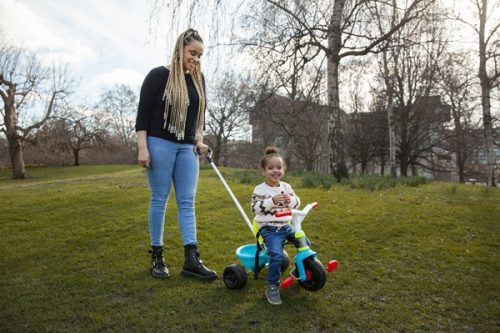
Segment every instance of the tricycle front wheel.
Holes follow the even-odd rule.
[[[231,264],[224,269],[223,275],[223,279],[224,283],[228,289],[242,289],[246,285],[248,277],[246,270],[242,266],[238,264]]]
[[[299,281],[300,285],[304,288],[310,291],[317,291],[323,288],[326,282],[326,274],[325,269],[321,263],[317,258],[313,257],[309,257],[304,260],[304,268],[306,272],[307,277],[308,277],[307,281]]]

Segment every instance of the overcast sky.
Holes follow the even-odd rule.
[[[166,50],[166,43],[159,42],[148,33],[149,28],[150,0],[0,0],[0,29],[11,42],[37,51],[41,57],[47,61],[58,61],[69,64],[69,68],[75,77],[81,79],[79,95],[95,101],[104,88],[109,88],[116,83],[125,83],[138,91],[144,77],[151,68],[168,63],[170,50]]]
[[[177,26],[178,31],[169,32],[172,28],[166,21],[162,27],[155,23],[153,33],[149,33],[149,20],[152,0],[0,0],[0,29],[11,42],[36,50],[41,57],[49,62],[67,63],[74,76],[81,80],[78,98],[85,98],[96,101],[103,89],[110,88],[117,83],[125,83],[138,92],[144,77],[151,68],[168,63],[173,42],[178,34],[189,26],[183,24]],[[250,65],[247,59],[242,60],[242,55],[231,55],[220,47],[214,48],[211,52],[210,23],[215,19],[211,10],[205,10],[203,22],[194,27],[199,30],[205,41],[205,52],[202,65],[205,75],[209,77],[216,68],[242,69],[245,64]],[[223,2],[232,7],[217,15],[221,22],[229,22],[238,8],[242,7],[245,2],[241,0],[231,0]],[[455,7],[469,2],[464,0],[443,0],[443,3]],[[468,7],[463,7],[462,15],[470,14]],[[460,35],[460,41],[464,44],[464,36]]]

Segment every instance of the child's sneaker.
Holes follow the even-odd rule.
[[[272,284],[268,284],[266,290],[266,294],[268,302],[274,305],[278,305],[282,304],[282,301],[280,295],[279,286]]]

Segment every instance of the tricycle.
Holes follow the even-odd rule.
[[[290,272],[289,276],[282,280],[280,287],[287,288],[293,285],[295,281],[299,282],[300,286],[310,291],[317,291],[323,288],[326,282],[326,272],[332,272],[336,270],[338,266],[338,260],[329,260],[325,266],[318,260],[316,252],[311,249],[305,233],[302,228],[302,223],[305,218],[313,208],[317,207],[317,202],[308,203],[303,209],[291,209],[284,211],[275,213],[276,217],[292,215],[292,224],[295,229],[294,239],[288,241],[296,247],[297,251],[293,259],[294,267]],[[258,227],[255,222],[251,222],[242,207],[213,161],[211,157],[212,153],[209,148],[207,156],[207,160],[218,176],[239,210],[241,215],[252,232],[256,240],[255,243],[243,245],[237,248],[236,253],[239,263],[230,264],[224,269],[223,276],[224,283],[228,289],[241,289],[246,285],[249,273],[253,272],[255,278],[258,278],[259,272],[268,265],[270,259],[267,254],[264,241],[258,232]],[[285,272],[291,262],[285,250],[285,259],[282,265],[282,272]]]

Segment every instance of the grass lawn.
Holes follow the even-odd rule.
[[[10,180],[10,170],[0,169],[0,332],[268,332],[275,331],[300,332],[500,332],[500,233],[500,190],[468,185],[432,183],[414,187],[397,186],[390,189],[372,192],[336,185],[329,189],[294,186],[303,203],[318,201],[320,205],[306,219],[303,226],[322,262],[337,258],[340,264],[337,271],[328,275],[327,285],[319,292],[309,292],[297,285],[282,291],[283,306],[271,306],[264,297],[265,280],[250,278],[245,288],[239,291],[227,290],[221,278],[208,284],[180,276],[183,253],[173,197],[169,204],[165,237],[166,259],[172,275],[167,281],[150,277],[149,237],[146,220],[149,194],[144,171],[136,166],[83,166],[55,168],[29,168],[30,180]],[[201,172],[197,201],[198,238],[203,261],[220,274],[228,264],[236,262],[234,251],[241,245],[253,242],[253,237],[213,170],[205,169]],[[255,184],[230,183],[231,187],[249,214],[249,198]],[[227,175],[235,170],[223,169]]]

